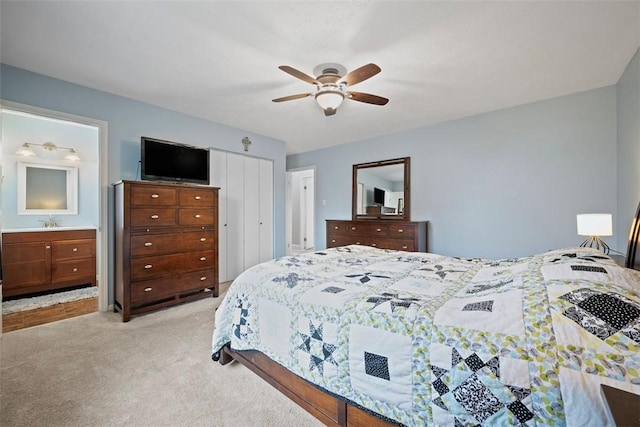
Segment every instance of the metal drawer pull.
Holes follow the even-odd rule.
[[[356,230],[356,227],[353,227],[350,229],[355,230]]]
[[[204,277],[200,277],[200,281],[205,281],[207,279],[206,276],[202,276]]]
[[[355,244],[359,245],[362,243],[358,242],[355,242]]]
[[[157,219],[160,217],[156,214],[153,215],[152,214],[150,218],[153,219]]]
[[[201,256],[200,261],[206,261],[206,257],[202,257]]]
[[[337,241],[334,239],[333,238],[332,243],[335,243]]]
[[[379,228],[375,231],[379,232],[383,231]]]
[[[144,245],[145,247],[149,247],[152,246],[152,242],[145,242]]]
[[[371,245],[371,246],[375,247],[378,245],[374,243],[372,244]]]
[[[194,196],[195,200],[201,200],[201,196],[195,196],[195,198]]]
[[[45,247],[46,249],[50,249],[52,247],[50,245],[46,245]]]
[[[72,271],[75,272],[79,271],[77,270],[79,269],[74,267]]]
[[[408,249],[408,246],[403,246],[403,249]]]
[[[143,267],[146,269],[151,269],[152,267],[152,265],[150,264],[148,264]]]
[[[404,232],[404,230],[402,229],[398,229],[399,234],[400,233]]]
[[[72,250],[73,252],[77,252],[79,250],[77,248],[73,248]]]
[[[197,218],[201,218],[201,215],[199,214],[195,214],[194,217]]]
[[[152,194],[151,197],[152,198],[156,199],[160,197],[159,196],[158,194]]]
[[[148,287],[144,289],[144,292],[148,292],[152,291],[153,288],[152,287]]]
[[[334,226],[334,229],[337,230],[340,228],[338,226]]]
[[[202,242],[205,242],[207,239],[203,237],[204,238],[200,238],[201,243]]]

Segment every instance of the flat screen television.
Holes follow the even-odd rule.
[[[164,181],[182,183],[189,183],[209,185],[209,150],[205,148],[200,148],[184,144],[145,137],[141,137],[141,180]]]
[[[374,203],[377,204],[384,206],[385,200],[385,190],[378,188],[374,188]]]

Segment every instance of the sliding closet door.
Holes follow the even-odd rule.
[[[245,201],[244,186],[244,163],[245,157],[241,155],[227,153],[227,233],[227,276],[228,280],[234,279],[245,269],[244,254],[245,231],[244,222]]]
[[[260,159],[247,157],[246,156],[244,164],[244,180],[245,207],[244,214],[245,236],[244,258],[245,264],[245,269],[252,267],[260,262],[260,164]]]
[[[219,270],[218,275],[220,283],[228,281],[228,268],[227,264],[228,260],[227,251],[228,240],[227,231],[227,196],[228,192],[227,183],[227,154],[216,150],[210,150],[210,181],[212,186],[220,188],[219,193],[219,222],[218,226],[219,244]]]
[[[260,216],[259,222],[260,226],[259,261],[264,262],[273,259],[273,162],[269,160],[260,160],[259,170],[260,194],[259,208]]]

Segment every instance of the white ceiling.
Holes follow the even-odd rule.
[[[443,2],[429,1],[218,1],[40,2],[3,0],[0,6],[0,58],[3,63],[163,107],[284,141],[289,155],[586,90],[615,84],[640,45],[640,2],[596,1],[498,1]],[[312,97],[274,104],[273,98],[312,91],[314,87],[283,72],[276,67],[286,64],[312,76],[317,64],[338,63],[351,70],[373,61],[383,72],[352,88],[391,99],[385,107],[346,100],[335,115],[327,118]]]

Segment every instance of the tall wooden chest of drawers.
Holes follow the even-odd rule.
[[[123,321],[129,321],[131,316],[164,307],[209,296],[217,297],[219,292],[218,275],[218,188],[183,184],[170,184],[142,181],[123,181],[114,185],[115,191],[116,253],[115,270],[115,309],[122,312]]]
[[[327,248],[356,244],[365,245],[380,248],[416,252],[427,252],[427,221],[420,222],[400,221],[395,220],[391,221],[363,220],[359,221],[345,220],[326,220],[326,244]]]
[[[71,287],[83,285],[96,286],[96,229],[58,229],[42,229],[42,231],[12,232],[4,232],[2,236],[3,296],[8,297],[20,296],[47,291],[56,291]]]

